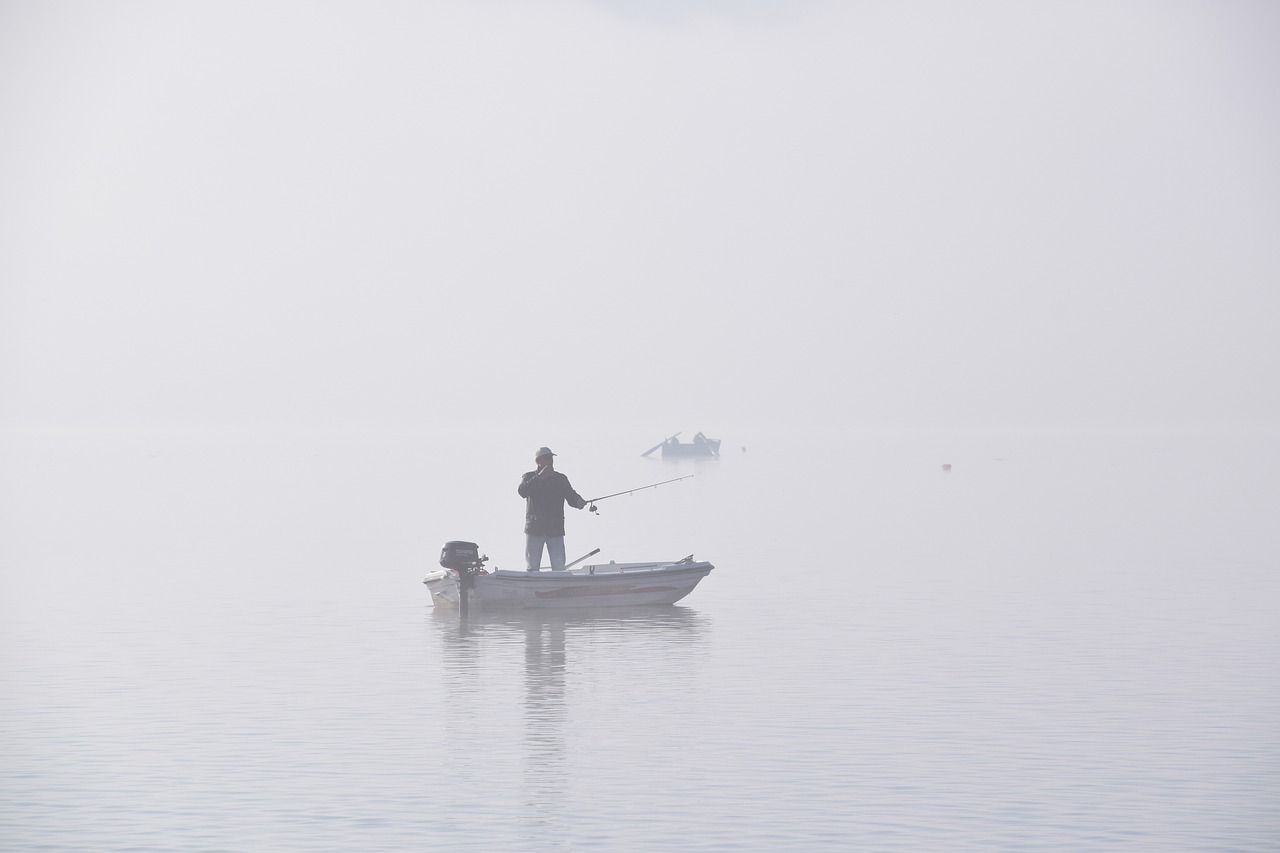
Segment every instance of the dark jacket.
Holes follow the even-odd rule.
[[[540,536],[565,536],[564,515],[565,502],[578,509],[585,507],[587,502],[574,490],[566,475],[554,471],[535,480],[536,471],[524,473],[517,492],[526,499],[526,514],[525,533]]]

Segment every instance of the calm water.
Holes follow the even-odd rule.
[[[721,461],[670,463],[637,455],[660,437],[502,434],[481,435],[9,435],[0,440],[0,847],[9,850],[1009,850],[1274,851],[1280,844],[1280,451],[1275,435],[1004,434],[727,436]],[[514,489],[534,447],[545,442],[561,453],[559,465],[587,498],[692,472],[695,478],[599,503],[600,515],[570,514],[569,557],[601,547],[600,559],[709,558],[718,568],[679,606],[634,611],[472,618],[433,610],[421,580],[447,539],[474,539],[500,568],[520,565],[522,504]]]

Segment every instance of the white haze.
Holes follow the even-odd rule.
[[[773,850],[1280,850],[1280,571],[1280,3],[1232,0],[909,2],[352,0],[0,0],[0,848],[76,850]],[[669,613],[523,620],[435,611],[421,582],[451,538],[476,541],[498,569],[522,567],[524,504],[515,487],[542,443],[599,513],[569,513],[567,552],[596,560],[711,559],[716,572]],[[702,464],[639,454],[676,430],[724,438],[725,457]]]
[[[229,426],[253,429],[501,422],[628,424],[738,432],[750,425],[1173,428],[1280,426],[1276,317],[1280,317],[1280,7],[1264,2],[808,3],[14,2],[0,2],[0,425],[9,429]]]

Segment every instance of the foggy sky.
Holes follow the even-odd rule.
[[[714,431],[750,423],[847,425],[1280,427],[1280,238],[1280,7],[1264,2],[836,3],[442,2],[87,3],[0,1],[0,426],[403,425],[466,419],[635,421]]]

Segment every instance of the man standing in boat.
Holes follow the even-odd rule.
[[[554,453],[545,446],[537,450],[535,458],[537,470],[525,473],[518,488],[518,494],[526,499],[526,559],[528,571],[539,571],[544,545],[554,571],[565,571],[565,540],[564,505],[567,503],[577,509],[583,509],[588,503],[572,487],[567,477],[553,468]]]

